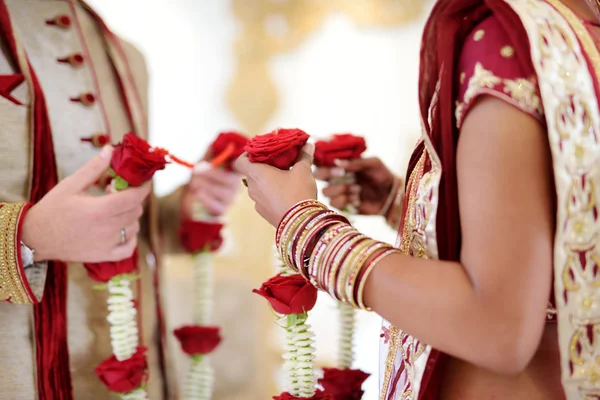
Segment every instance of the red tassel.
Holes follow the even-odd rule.
[[[171,154],[165,149],[157,147],[153,148],[154,153],[155,152],[166,157],[168,157],[174,162],[178,164],[186,167],[190,169],[191,169],[195,168],[193,164],[185,161]]]

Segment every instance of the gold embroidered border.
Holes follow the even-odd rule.
[[[423,149],[423,153],[415,166],[408,180],[408,196],[407,211],[405,215],[400,249],[403,254],[408,255],[411,247],[411,223],[408,222],[411,217],[411,210],[414,210],[417,196],[417,190],[421,179],[424,173],[424,166],[427,155],[427,151]],[[402,345],[401,334],[400,330],[394,326],[390,324],[390,338],[386,360],[384,377],[380,396],[380,400],[385,400],[389,388],[389,384],[399,350]]]
[[[21,213],[25,203],[0,203],[0,227],[1,231],[0,242],[0,301],[8,301],[12,303],[23,304],[31,304],[32,302],[25,289],[27,284],[22,267],[19,262],[20,243],[17,243],[17,231]]]
[[[600,323],[598,279],[593,272],[600,246],[600,225],[595,210],[600,171],[596,160],[600,152],[600,116],[597,95],[594,89],[592,71],[600,78],[600,55],[589,32],[573,12],[557,0],[506,0],[521,18],[530,38],[533,62],[540,80],[540,88],[546,114],[549,141],[552,152],[558,202],[557,230],[554,248],[554,270],[563,388],[568,399],[596,398],[595,394],[600,392],[600,347],[596,344]],[[585,61],[584,52],[591,62]]]

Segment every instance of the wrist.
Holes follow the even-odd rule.
[[[23,217],[23,221],[21,231],[21,243],[31,250],[32,250],[34,262],[39,262],[49,260],[50,257],[46,249],[46,247],[40,234],[39,224],[37,221],[37,211],[34,206],[27,210]]]

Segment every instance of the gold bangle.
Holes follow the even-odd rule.
[[[385,248],[393,248],[389,244],[373,241],[365,251],[361,253],[357,261],[353,264],[354,268],[346,281],[345,292],[345,296],[349,299],[349,303],[353,305],[354,307],[359,308],[358,304],[355,298],[356,283],[361,274],[361,272],[364,268],[367,261],[372,258],[374,254]]]
[[[345,223],[338,223],[327,230],[325,234],[319,239],[309,262],[309,274],[314,285],[324,290],[322,286],[322,282],[319,278],[319,273],[321,269],[321,259],[324,253],[325,253],[330,242],[334,240],[336,237],[354,229],[352,226]]]
[[[276,243],[279,247],[279,242],[281,238],[283,231],[290,220],[294,217],[300,212],[307,208],[311,208],[328,209],[325,205],[315,200],[305,200],[295,204],[288,210],[279,223],[276,230]]]
[[[305,247],[308,239],[315,235],[313,229],[315,226],[319,227],[318,223],[324,219],[337,213],[333,211],[322,211],[317,214],[313,214],[308,221],[305,221],[306,225],[304,227],[300,227],[294,236],[300,235],[297,241],[292,246],[290,257],[295,264],[296,268],[304,278],[308,280],[308,278],[305,274],[302,267],[304,263],[302,259]]]
[[[286,226],[283,233],[280,243],[279,250],[283,263],[287,266],[293,270],[295,270],[293,262],[291,259],[290,248],[291,242],[295,233],[300,225],[312,216],[320,211],[316,209],[310,209],[303,213],[298,215],[295,219],[291,220]]]
[[[328,281],[328,291],[331,296],[340,301],[342,300],[336,296],[336,284],[338,275],[342,262],[345,258],[345,257],[352,248],[355,245],[364,240],[365,240],[365,236],[356,231],[354,236],[349,237],[335,252],[333,261],[329,272]]]
[[[372,260],[363,274],[360,280],[357,295],[357,303],[360,309],[367,311],[372,311],[371,308],[365,305],[363,296],[364,294],[364,287],[367,280],[369,276],[377,264],[383,259],[392,254],[396,253],[401,254],[399,250],[395,248],[383,252],[377,256]]]
[[[336,281],[335,285],[336,297],[346,304],[350,302],[346,295],[346,293],[344,289],[347,283],[352,267],[356,265],[355,262],[358,257],[367,249],[372,246],[375,241],[365,236],[363,236],[362,240],[354,245],[343,258]]]

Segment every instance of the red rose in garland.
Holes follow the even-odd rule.
[[[360,400],[364,393],[362,386],[365,380],[371,375],[360,370],[346,369],[325,368],[323,378],[319,379],[319,383],[324,388],[325,392],[331,395],[334,400]]]
[[[140,186],[145,182],[151,180],[155,172],[165,168],[167,162],[164,151],[154,151],[146,141],[136,136],[132,133],[127,133],[120,144],[114,150],[111,162],[111,166],[116,175],[131,186]]]
[[[186,220],[181,223],[179,231],[180,240],[183,247],[188,253],[196,253],[204,251],[210,251],[214,252],[220,248],[223,242],[221,231],[223,224],[210,222],[191,220]]]
[[[270,165],[283,170],[289,169],[297,160],[302,148],[309,139],[309,135],[299,129],[279,129],[270,133],[257,136],[251,139],[245,147],[245,150],[248,154],[249,161],[253,163],[262,163]]]
[[[144,347],[138,347],[137,352],[130,358],[119,362],[114,355],[104,361],[95,368],[95,373],[108,389],[109,391],[119,393],[128,393],[138,388],[144,384],[147,376],[147,362],[145,353],[147,349]]]
[[[334,398],[330,396],[327,392],[319,391],[317,391],[314,396],[313,396],[309,398],[302,398],[296,397],[291,394],[287,392],[281,394],[273,397],[273,400],[295,400],[299,399],[304,400],[334,400]]]
[[[277,313],[285,315],[296,314],[302,314],[311,310],[315,306],[317,298],[317,289],[311,284],[299,275],[283,276],[280,274],[263,283],[260,289],[258,289],[252,291],[266,298]]]
[[[219,327],[189,326],[184,326],[175,330],[174,334],[180,342],[183,351],[190,356],[197,355],[204,355],[213,352],[220,343],[222,339]]]
[[[212,165],[217,166],[222,165],[226,170],[231,171],[233,170],[233,164],[238,157],[244,152],[244,148],[249,140],[247,137],[239,133],[231,131],[232,132],[224,132],[220,133],[210,147],[210,152],[213,156]]]
[[[125,274],[131,274],[137,271],[137,249],[132,256],[124,260],[113,262],[85,263],[84,265],[89,277],[98,282],[107,283],[112,278],[118,275]]]
[[[332,138],[328,140],[322,140],[315,143],[314,164],[319,167],[331,167],[335,166],[335,160],[346,160],[359,158],[366,149],[366,143],[364,138],[350,134],[338,134],[332,136]]]

